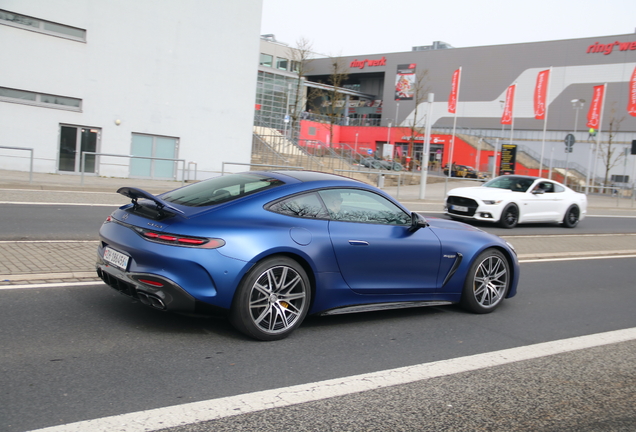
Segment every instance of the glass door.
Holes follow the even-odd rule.
[[[58,166],[58,171],[80,173],[82,160],[81,156],[83,152],[97,152],[101,134],[101,129],[74,126],[62,125],[60,131]],[[96,155],[85,155],[85,160],[84,173],[96,173]]]

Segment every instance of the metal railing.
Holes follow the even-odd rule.
[[[381,190],[384,186],[384,176],[398,176],[397,185],[396,198],[399,199],[400,190],[400,186],[402,183],[402,176],[406,173],[384,170],[371,170],[373,169],[356,170],[334,169],[334,173],[356,173],[358,174],[363,173],[369,175],[377,175],[377,185]]]
[[[182,185],[186,184],[185,183],[185,175],[186,171],[185,166],[186,162],[185,159],[164,158],[140,156],[128,155],[112,154],[95,152],[82,152],[81,157],[81,163],[80,167],[81,175],[81,185],[84,185],[84,173],[85,169],[86,155],[104,156],[111,157],[122,157],[132,159],[140,159],[157,160],[172,161],[177,163],[182,162]],[[178,165],[177,170],[178,172]]]
[[[193,165],[194,165],[194,179],[196,182],[197,178],[197,174],[198,166],[196,162],[194,162],[190,161],[192,162],[188,162],[187,169],[187,180],[185,181],[190,181],[190,166]]]
[[[29,183],[32,183],[33,173],[33,171],[34,149],[32,148],[14,147],[6,146],[0,146],[0,148],[5,149],[15,150],[28,151],[30,152],[30,160],[29,179]]]

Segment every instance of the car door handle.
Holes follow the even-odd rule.
[[[366,241],[358,240],[349,240],[349,244],[355,246],[367,246],[370,244]]]

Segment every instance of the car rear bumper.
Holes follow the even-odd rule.
[[[155,309],[166,311],[195,312],[195,299],[175,283],[167,278],[151,274],[141,273],[128,273],[107,264],[98,255],[98,261],[96,265],[97,274],[107,285],[121,293]]]
[[[189,314],[226,315],[226,310],[201,302],[193,297],[177,284],[169,279],[158,275],[146,273],[132,273],[123,271],[105,263],[102,258],[98,255],[96,266],[96,272],[105,284],[122,294],[132,298],[147,306],[157,310]]]

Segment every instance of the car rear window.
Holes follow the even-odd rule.
[[[257,174],[247,174],[243,173],[217,177],[187,186],[168,193],[160,198],[164,200],[176,204],[194,207],[198,207],[209,206],[227,202],[261,191],[273,188],[284,184],[284,182],[278,179]]]

